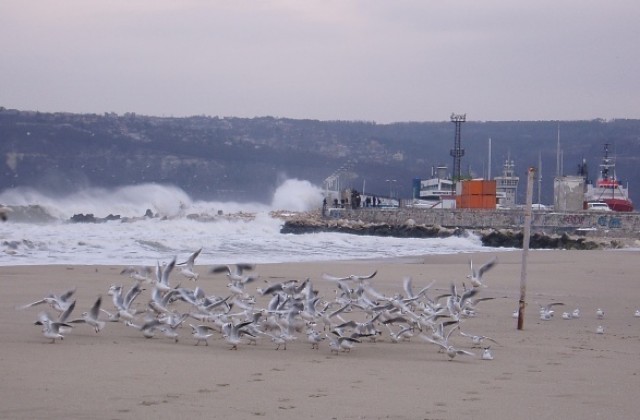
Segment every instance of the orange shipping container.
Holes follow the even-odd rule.
[[[483,195],[483,208],[488,209],[495,209],[496,207],[496,199],[495,195]]]
[[[462,187],[461,192],[462,195],[495,195],[496,191],[496,180],[466,180],[461,182]]]
[[[480,195],[473,195],[469,196],[469,208],[478,209],[482,209],[484,204],[484,196]]]
[[[456,197],[456,203],[458,208],[466,208],[470,209],[475,208],[482,208],[482,197],[484,196],[478,195],[462,195]]]
[[[462,195],[481,195],[482,193],[482,181],[474,180],[466,180],[462,182]]]
[[[491,195],[495,196],[496,194],[496,182],[495,180],[491,180],[489,181],[484,181],[483,186],[483,190],[482,194],[485,195]]]
[[[456,208],[475,209],[496,209],[496,199],[495,195],[460,195],[456,197]]]

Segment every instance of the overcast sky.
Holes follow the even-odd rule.
[[[640,118],[640,0],[541,0],[436,0],[340,1],[280,0],[263,1],[151,0],[57,1],[4,0],[0,1],[0,106],[25,110],[103,113],[108,112],[169,116],[201,115],[250,117],[267,116],[327,120],[362,120],[383,123],[403,121],[446,121],[452,112],[467,114],[467,120],[558,120],[607,118]]]

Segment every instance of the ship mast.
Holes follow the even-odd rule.
[[[542,166],[541,155],[541,151],[539,151],[538,162],[538,181],[537,202],[539,207],[541,203],[541,196],[542,176],[542,172],[541,170]]]
[[[608,148],[609,144],[605,142],[604,147],[604,156],[600,165],[601,169],[601,178],[605,181],[609,179],[609,168],[613,167],[614,168],[616,167],[612,164],[612,160],[613,159],[609,158],[608,152]],[[615,178],[615,171],[614,169],[613,178],[614,180]]]

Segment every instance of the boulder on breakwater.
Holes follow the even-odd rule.
[[[103,218],[96,218],[93,214],[89,213],[90,214],[85,214],[79,213],[81,214],[75,214],[71,217],[69,221],[73,223],[100,223],[113,220],[120,220],[122,216],[118,215],[114,215],[110,214]]]
[[[281,229],[281,233],[291,233],[298,234],[318,232],[336,232],[360,235],[381,236],[407,238],[443,238],[453,236],[462,236],[466,232],[462,229],[448,229],[436,226],[429,226],[409,224],[399,225],[395,226],[384,223],[364,223],[359,221],[337,220],[333,220],[327,223],[321,221],[313,220],[305,221],[307,220],[287,220]]]
[[[417,225],[411,219],[400,225],[392,225],[385,223],[368,223],[343,219],[335,220],[324,220],[316,218],[299,218],[286,220],[281,229],[280,233],[301,234],[319,232],[336,232],[360,235],[381,236],[405,238],[444,238],[452,236],[463,236],[474,234],[480,236],[483,246],[492,247],[522,248],[523,238],[523,231],[509,230],[487,229],[476,231],[459,228],[448,228],[436,226]],[[598,239],[593,241],[583,237],[574,237],[567,234],[557,235],[549,235],[542,233],[533,233],[530,238],[530,249],[569,249],[584,250],[618,248],[622,248],[623,244],[616,240]]]

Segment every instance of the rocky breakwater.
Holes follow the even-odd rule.
[[[387,236],[405,238],[444,238],[452,236],[459,236],[476,235],[480,237],[484,246],[491,247],[522,248],[523,238],[523,231],[506,229],[491,229],[473,230],[416,224],[411,218],[400,224],[376,223],[366,223],[359,220],[322,218],[319,214],[311,213],[306,213],[292,217],[286,218],[280,232],[284,234],[303,234],[319,232],[335,232],[358,235],[381,236]],[[595,238],[593,239],[565,234],[559,235],[550,235],[543,233],[532,233],[530,241],[530,249],[573,249],[584,250],[622,248],[626,245],[618,239]]]

